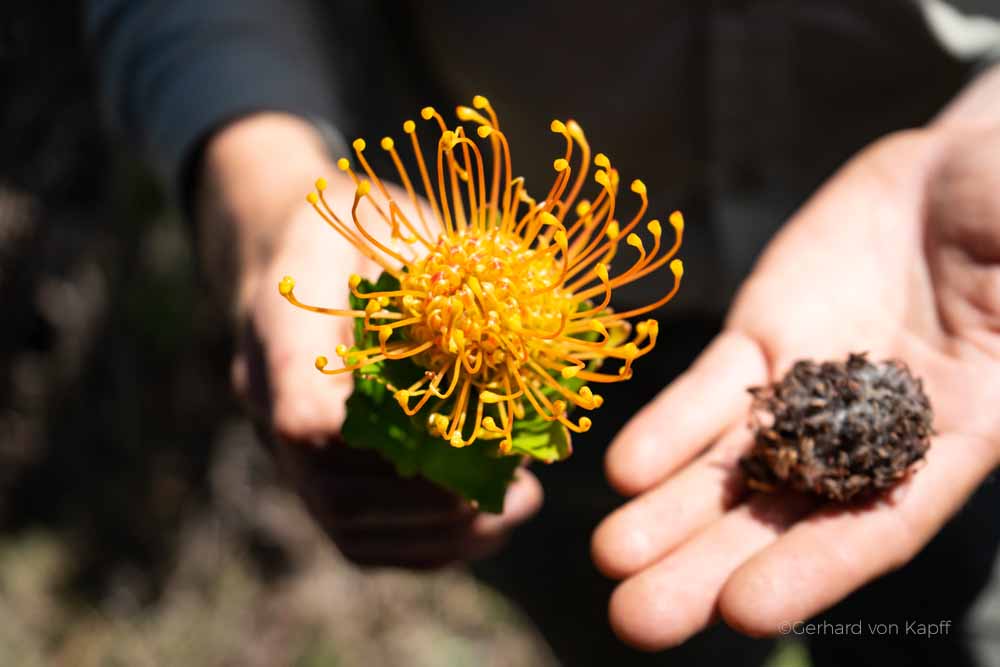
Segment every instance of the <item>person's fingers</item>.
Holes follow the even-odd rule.
[[[671,554],[623,583],[613,593],[609,607],[610,622],[615,633],[626,643],[642,650],[660,650],[681,643],[710,624],[716,616],[716,601],[727,579],[739,565],[777,538],[790,525],[814,505],[814,500],[799,494],[754,495],[744,504],[726,514]]]
[[[512,529],[535,514],[541,505],[542,499],[541,487],[534,475],[522,469],[507,491],[503,513],[498,515],[486,514],[457,514],[450,519],[433,524],[403,526],[396,522],[391,525],[376,525],[372,524],[345,529],[337,523],[331,533],[343,555],[357,564],[367,566],[391,566],[429,568],[444,566],[450,563],[486,557],[501,547]]]
[[[274,449],[280,467],[285,475],[304,498],[309,508],[324,525],[336,526],[340,529],[365,529],[369,527],[400,528],[438,524],[473,515],[474,511],[467,502],[443,488],[421,477],[400,477],[394,466],[377,453],[347,446],[336,438],[319,447],[299,442],[279,441]]]
[[[765,383],[768,377],[767,361],[756,343],[738,332],[729,331],[721,333],[699,357],[694,364],[630,421],[609,447],[605,462],[606,474],[610,484],[621,493],[631,496],[649,489],[703,449],[736,419],[747,414],[750,398],[746,390],[747,386]]]
[[[908,562],[959,508],[991,469],[995,461],[991,445],[984,440],[949,435],[935,438],[924,466],[887,496],[861,507],[828,507],[795,525],[779,540],[741,566],[725,585],[720,598],[720,610],[727,623],[742,632],[753,635],[775,635],[782,624],[804,620],[824,610],[864,584]]]
[[[504,510],[501,514],[480,513],[471,528],[469,537],[471,541],[486,541],[501,535],[535,515],[542,506],[544,498],[543,488],[535,475],[523,467],[516,471],[514,481],[510,484],[505,495]]]
[[[252,297],[239,344],[244,367],[235,374],[238,381],[242,375],[254,402],[261,407],[262,417],[270,422],[277,435],[284,439],[321,445],[341,427],[345,414],[345,402],[353,387],[351,374],[327,375],[316,369],[317,357],[327,357],[331,369],[341,368],[342,362],[335,352],[337,344],[353,343],[353,321],[346,317],[325,315],[297,308],[280,295],[278,285],[286,275],[294,279],[294,296],[305,304],[336,309],[349,307],[348,278],[353,273],[368,274],[369,264],[347,241],[326,227],[304,201],[284,229],[277,253],[248,289]]]
[[[272,338],[267,349],[268,376],[272,384],[271,409],[272,426],[279,437],[290,440],[320,444],[339,431],[346,413],[346,401],[354,387],[350,373],[331,376],[319,372],[315,366],[317,356],[329,355],[334,365],[340,362],[332,352],[336,343],[349,340],[345,323],[293,308],[286,304],[287,308],[283,313],[275,313],[271,331]]]
[[[739,457],[752,445],[752,435],[745,422],[739,421],[726,432],[716,445],[672,477],[613,512],[597,527],[592,540],[592,557],[597,568],[610,578],[624,578],[632,575],[659,559],[701,529],[724,514],[739,498],[744,488],[738,468]]]
[[[421,478],[400,479],[377,476],[361,476],[351,479],[339,476],[329,487],[310,492],[307,487],[315,484],[315,479],[301,485],[303,494],[312,494],[317,513],[323,513],[342,530],[367,530],[400,531],[408,528],[417,529],[426,528],[475,516],[475,511],[466,501],[428,481]]]
[[[411,569],[436,569],[458,562],[461,558],[458,538],[448,540],[438,539],[415,539],[403,540],[388,536],[380,536],[363,539],[339,539],[333,534],[333,541],[342,555],[356,565],[364,567],[397,567]]]

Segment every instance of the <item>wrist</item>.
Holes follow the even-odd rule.
[[[206,143],[195,186],[194,206],[203,263],[212,286],[224,303],[233,304],[238,312],[252,290],[252,283],[273,258],[289,218],[304,205],[304,197],[315,177],[337,173],[320,132],[309,122],[291,115],[276,113],[260,113],[242,118],[219,130]]]

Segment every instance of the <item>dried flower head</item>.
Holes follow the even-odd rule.
[[[754,449],[741,462],[751,488],[768,491],[785,486],[841,501],[889,487],[904,477],[914,463],[922,459],[929,446],[932,412],[920,380],[914,378],[903,363],[893,360],[874,365],[861,354],[851,354],[846,362],[825,362],[799,361],[781,381],[766,387],[753,387],[756,428]]]
[[[459,448],[480,439],[499,439],[501,452],[510,452],[516,422],[527,414],[581,433],[592,426],[589,417],[569,418],[572,407],[594,410],[604,402],[587,384],[624,381],[632,377],[634,361],[654,348],[658,333],[657,320],[647,319],[632,327],[627,320],[650,312],[667,303],[677,291],[684,268],[676,257],[685,224],[679,211],[668,217],[675,233],[671,246],[661,245],[661,222],[652,219],[644,227],[653,240],[650,249],[637,232],[647,209],[646,186],[637,179],[629,187],[638,199],[638,210],[623,223],[618,218],[619,175],[605,154],[594,154],[577,122],[553,120],[550,130],[565,139],[565,152],[552,164],[556,175],[550,191],[538,201],[528,195],[523,178],[513,176],[509,143],[487,98],[476,96],[470,106],[457,107],[457,119],[474,127],[475,140],[462,124],[450,129],[435,108],[425,107],[420,116],[434,126],[437,136],[433,162],[426,161],[413,120],[402,124],[417,164],[425,208],[392,138],[384,137],[379,145],[391,158],[415,214],[405,214],[368,163],[364,139],[352,143],[361,174],[343,157],[337,165],[357,183],[349,222],[337,215],[323,194],[327,183],[321,178],[307,198],[323,220],[385,271],[377,288],[355,274],[348,282],[356,309],[338,310],[305,305],[295,297],[292,277],[281,280],[279,292],[293,304],[315,312],[357,318],[359,333],[378,336],[369,347],[336,348],[344,366],[330,370],[326,357],[317,357],[316,368],[327,374],[368,371],[382,363],[409,360],[422,371],[410,385],[389,387],[401,408],[411,417],[424,409],[429,430]],[[617,313],[610,306],[613,289],[645,277],[667,265],[673,276],[672,285],[655,303]],[[387,227],[390,241],[382,241],[358,219],[365,206]],[[579,199],[593,161],[598,191],[592,200]],[[617,273],[611,267],[623,241],[632,250]],[[606,359],[619,362],[613,371],[597,370]]]

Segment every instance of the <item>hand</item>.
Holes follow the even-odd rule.
[[[348,448],[338,438],[352,384],[350,375],[326,376],[314,369],[315,356],[331,354],[338,343],[352,344],[352,320],[305,312],[290,305],[278,293],[277,284],[286,273],[295,276],[298,296],[305,301],[331,307],[347,307],[347,279],[352,273],[376,277],[381,270],[325,224],[304,199],[318,175],[329,179],[328,199],[348,220],[355,184],[329,162],[311,126],[288,116],[263,114],[236,123],[218,134],[207,148],[200,200],[209,269],[235,264],[230,296],[238,304],[239,346],[233,365],[234,386],[256,418],[265,437],[273,443],[278,464],[345,556],[360,564],[430,567],[485,555],[500,544],[510,528],[534,514],[541,502],[541,485],[524,469],[509,488],[503,516],[479,514],[461,499],[420,478],[403,479],[377,454]],[[397,202],[408,202],[406,194],[397,192]]]
[[[678,644],[721,616],[731,627],[751,635],[777,635],[780,625],[804,619],[824,610],[869,581],[907,562],[924,546],[1000,461],[1000,184],[1000,128],[937,126],[891,136],[860,153],[815,196],[773,241],[735,300],[723,332],[693,365],[622,431],[606,454],[609,482],[623,493],[637,497],[605,519],[593,536],[593,559],[608,576],[624,579],[610,600],[611,625],[624,641],[650,651]],[[797,495],[748,493],[738,482],[737,461],[751,446],[746,388],[778,379],[799,358],[844,359],[850,351],[869,351],[871,359],[901,358],[924,383],[935,412],[936,435],[922,469],[886,495],[858,511],[846,512]]]

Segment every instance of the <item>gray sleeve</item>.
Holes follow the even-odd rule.
[[[85,0],[85,28],[96,62],[102,93],[112,122],[139,150],[183,204],[186,198],[192,164],[202,142],[214,129],[242,115],[259,110],[287,111],[335,127],[340,114],[337,78],[330,68],[324,32],[326,15],[320,5],[301,0]]]

